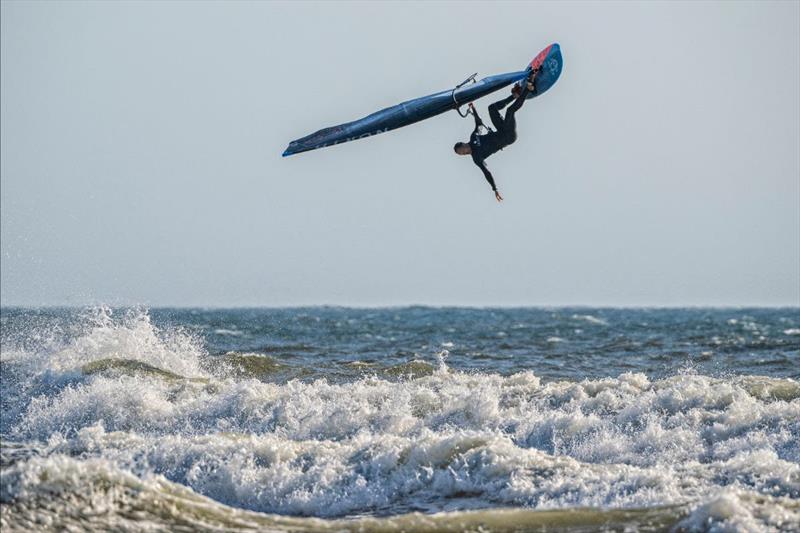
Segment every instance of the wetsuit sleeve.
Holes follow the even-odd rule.
[[[497,189],[493,177],[491,173],[485,165],[485,161],[481,160],[473,160],[476,165],[481,169],[483,173],[485,178],[492,188],[493,191],[497,191]]]

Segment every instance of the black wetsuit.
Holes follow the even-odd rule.
[[[485,159],[517,140],[515,115],[516,111],[520,109],[524,102],[529,91],[526,83],[519,96],[505,113],[505,118],[501,116],[499,111],[509,104],[514,99],[513,95],[492,104],[488,108],[490,117],[496,131],[483,135],[478,134],[479,127],[484,125],[477,113],[473,110],[475,122],[475,128],[471,135],[469,143],[473,162],[482,170],[486,179],[494,191],[498,191],[492,175],[486,166]]]

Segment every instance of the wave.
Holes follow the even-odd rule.
[[[186,380],[202,382],[208,382],[207,378],[187,378],[173,372],[159,368],[142,361],[131,359],[118,359],[110,358],[108,359],[103,359],[84,364],[80,369],[84,374],[89,375],[103,373],[122,375],[139,375],[164,379],[172,381]]]
[[[383,371],[383,374],[387,376],[398,376],[403,377],[416,378],[430,375],[434,373],[436,367],[428,362],[415,359],[404,363],[390,366]]]
[[[37,458],[3,473],[3,489],[0,493],[0,524],[4,531],[57,530],[173,530],[180,529],[224,531],[254,530],[306,532],[311,531],[376,532],[416,531],[487,532],[634,530],[639,531],[728,531],[789,530],[800,523],[800,503],[795,500],[765,496],[741,489],[722,490],[702,505],[677,505],[624,509],[606,509],[579,507],[541,510],[504,508],[441,512],[433,515],[416,512],[387,517],[366,517],[328,520],[259,513],[235,508],[205,497],[182,485],[171,482],[162,476],[138,477],[116,467],[110,462],[97,459],[82,461],[62,456],[47,459]]]
[[[220,365],[227,368],[234,376],[248,378],[264,378],[282,372],[287,371],[290,367],[276,359],[266,355],[254,353],[244,353],[228,352],[221,358]]]
[[[2,524],[15,529],[46,516],[56,525],[74,519],[100,529],[129,527],[101,522],[136,519],[201,528],[345,529],[394,530],[409,522],[412,529],[457,530],[491,524],[492,530],[513,530],[526,524],[593,529],[602,521],[622,530],[630,520],[638,529],[672,527],[703,529],[710,522],[746,529],[750,524],[777,529],[800,526],[800,384],[794,379],[757,376],[711,377],[687,371],[657,380],[637,372],[599,379],[545,381],[531,371],[509,375],[451,370],[443,353],[437,364],[414,360],[378,371],[373,364],[354,365],[369,374],[342,383],[327,379],[270,382],[262,377],[285,371],[281,361],[265,354],[237,353],[210,357],[190,332],[155,328],[144,313],[115,318],[101,314],[84,332],[51,349],[34,352],[19,349],[1,359],[3,396]],[[332,520],[280,517],[324,516]]]
[[[701,498],[712,489],[737,484],[775,496],[800,497],[797,434],[800,406],[796,400],[760,399],[735,383],[689,375],[650,384],[641,374],[581,383],[558,382],[542,385],[534,375],[497,376],[469,375],[439,371],[431,376],[400,383],[372,378],[349,384],[291,382],[283,386],[255,381],[216,380],[213,387],[146,376],[88,376],[79,386],[70,386],[51,397],[35,398],[11,434],[15,439],[47,442],[47,455],[102,457],[132,472],[160,474],[226,504],[252,510],[285,514],[339,516],[402,506],[413,509],[430,501],[462,499],[466,494],[497,506],[516,505],[539,508],[585,506],[637,507],[672,504]]]

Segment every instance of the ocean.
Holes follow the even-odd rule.
[[[0,364],[0,528],[7,531],[498,531],[799,531],[800,520],[800,308],[748,309],[441,308],[417,307],[364,309],[329,307],[262,309],[98,309],[2,309]]]

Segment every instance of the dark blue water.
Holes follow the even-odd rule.
[[[548,379],[577,379],[603,377],[633,371],[659,377],[688,366],[707,374],[733,373],[785,377],[800,376],[800,311],[796,308],[766,309],[603,309],[581,308],[536,309],[526,308],[504,309],[440,308],[417,307],[380,309],[315,308],[210,310],[192,309],[153,309],[149,314],[154,324],[168,328],[182,328],[199,337],[211,356],[238,353],[266,355],[287,366],[281,378],[332,374],[337,376],[360,375],[348,363],[361,362],[383,368],[419,360],[435,363],[437,354],[446,349],[448,366],[458,369],[496,372],[506,374],[529,369]],[[69,335],[86,326],[87,311],[5,309],[3,313],[3,337],[8,342],[31,342],[21,332],[29,331],[34,323],[51,335]]]

